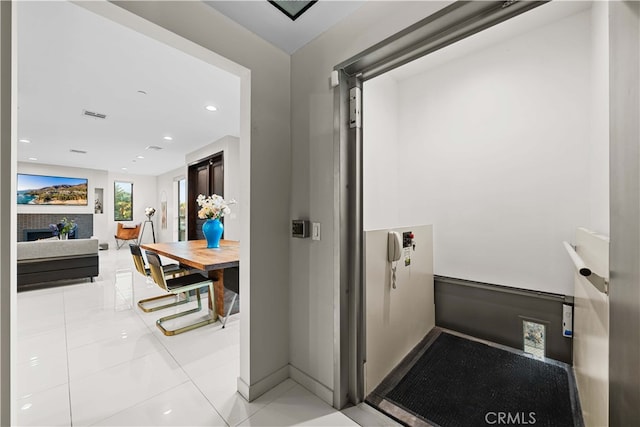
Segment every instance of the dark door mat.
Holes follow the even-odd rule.
[[[443,332],[434,339],[425,340],[421,351],[414,351],[402,362],[412,365],[396,368],[367,399],[369,403],[407,425],[438,425],[443,427],[501,425],[568,426],[583,426],[575,391],[575,383],[569,367],[559,362],[542,361],[528,357],[517,351],[510,351]]]

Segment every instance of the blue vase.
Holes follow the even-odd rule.
[[[221,223],[219,219],[209,219],[205,221],[202,227],[203,233],[207,241],[207,248],[219,248],[220,244],[220,241],[224,228],[223,224]]]

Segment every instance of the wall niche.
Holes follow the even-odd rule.
[[[103,188],[95,188],[94,196],[94,214],[103,214],[103,210],[104,208],[103,204],[104,198],[104,192]]]

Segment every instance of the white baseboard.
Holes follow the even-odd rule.
[[[289,378],[289,365],[286,365],[256,383],[252,385],[249,385],[238,376],[237,383],[238,391],[244,398],[250,402],[254,400],[280,383],[288,378]]]
[[[329,388],[292,365],[287,365],[271,374],[253,385],[248,385],[242,378],[238,377],[237,382],[237,390],[247,401],[252,401],[279,384],[288,378],[290,378],[317,396],[328,404],[333,406],[333,391]]]
[[[241,377],[237,377],[237,390],[240,395],[249,402],[249,388],[248,384],[245,383]]]
[[[316,380],[295,367],[289,364],[289,376],[295,381],[317,396],[328,404],[333,406],[333,391],[321,383]]]

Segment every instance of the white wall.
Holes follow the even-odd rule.
[[[366,339],[365,396],[369,395],[415,346],[417,346],[435,325],[435,313],[433,279],[433,264],[432,225],[421,225],[389,230],[371,230],[364,233],[365,258],[364,263],[366,309]],[[392,263],[387,259],[388,231],[405,232],[412,232],[417,243],[413,249],[403,249],[401,259],[394,263],[396,270],[396,285],[392,286]],[[406,266],[405,259],[408,253],[410,264]]]
[[[400,223],[400,210],[397,206],[401,201],[399,189],[402,185],[395,169],[399,163],[402,154],[400,150],[395,148],[398,142],[400,113],[399,88],[397,80],[388,73],[377,78],[370,83],[365,83],[366,90],[363,101],[363,129],[364,146],[363,155],[363,220],[364,230],[375,230],[384,227],[392,228]]]
[[[607,154],[606,121],[599,116],[606,107],[606,73],[599,69],[597,73],[590,72],[593,61],[606,59],[600,46],[592,47],[590,10],[586,10],[449,61],[397,82],[397,94],[389,95],[393,77],[386,76],[365,83],[363,112],[366,170],[372,171],[373,179],[365,181],[365,230],[417,223],[434,223],[435,274],[569,295],[573,294],[572,268],[561,245],[562,240],[572,240],[576,226],[592,227],[592,221],[608,232]],[[398,96],[397,122],[388,110]]]
[[[152,178],[148,180],[131,175],[122,175],[124,181],[127,177],[135,179],[134,190],[134,221],[138,222],[138,207],[144,216],[144,207],[151,206],[156,208],[156,213],[153,218],[157,242],[175,241],[178,212],[178,205],[177,196],[174,192],[174,182],[181,178],[186,178],[188,171],[187,165],[220,152],[224,152],[224,188],[226,200],[234,199],[239,202],[231,206],[232,212],[225,220],[225,239],[240,240],[240,210],[242,205],[240,201],[240,177],[239,138],[231,136],[227,136],[185,156],[185,167],[172,170],[155,177],[155,190],[151,182]],[[161,203],[164,197],[167,202],[167,229],[161,229]],[[151,234],[145,231],[143,242],[150,241]],[[113,198],[112,192],[110,198],[111,202]],[[144,195],[144,200],[138,197]]]
[[[156,177],[128,174],[121,174],[98,170],[23,162],[18,162],[18,173],[23,173],[83,178],[88,178],[88,204],[84,206],[62,206],[48,205],[44,206],[28,205],[18,205],[17,213],[73,213],[94,214],[94,206],[95,188],[103,188],[103,214],[95,214],[93,235],[103,242],[107,242],[111,246],[115,244],[114,237],[118,222],[114,220],[114,181],[133,182],[133,223],[141,223],[146,220],[144,210],[146,206],[155,207],[159,213],[159,196],[157,190]],[[152,234],[150,229],[145,231],[142,242],[147,243],[152,241]],[[159,228],[159,214],[157,213],[153,218],[156,233]]]
[[[338,64],[442,8],[450,2],[418,2],[382,1],[367,2],[344,20],[293,54],[291,58],[292,146],[291,219],[306,218],[321,223],[321,240],[290,239],[290,303],[288,308],[291,328],[290,343],[290,364],[330,391],[333,390],[340,371],[334,370],[334,345],[339,342],[339,319],[333,293],[339,288],[338,215],[338,200],[334,192],[340,177],[334,170],[334,119],[333,90],[329,84],[330,71]],[[288,190],[273,187],[278,191]]]
[[[18,173],[23,173],[41,175],[58,176],[88,179],[88,204],[84,206],[29,205],[17,205],[17,213],[71,213],[94,214],[95,188],[103,188],[105,192],[105,200],[108,184],[108,171],[81,168],[77,168],[26,162],[18,162]],[[109,242],[109,237],[113,237],[108,224],[106,205],[102,205],[105,209],[103,214],[94,215],[93,224],[93,229],[90,234],[94,235],[101,241]]]
[[[224,238],[231,240],[240,240],[240,212],[242,205],[240,195],[240,160],[239,156],[240,146],[239,138],[228,135],[200,149],[186,155],[186,163],[191,164],[221,152],[223,153],[224,169],[224,198],[228,201],[235,200],[237,203],[231,205],[231,214],[225,217],[224,223],[225,231]],[[187,183],[187,192],[188,190],[188,181]]]
[[[157,186],[155,176],[149,176],[108,172],[108,183],[104,192],[104,210],[110,238],[109,243],[115,244],[114,236],[116,232],[118,222],[135,224],[144,222],[147,218],[145,212],[145,207],[155,207],[158,213],[159,209]],[[132,221],[114,221],[114,181],[127,182],[133,183],[133,217]],[[141,238],[141,243],[148,243],[153,242],[151,228],[147,226]],[[159,216],[157,212],[152,219],[156,232],[159,226]]]
[[[591,110],[590,133],[589,185],[590,203],[589,211],[591,216],[589,223],[590,229],[604,235],[609,235],[610,212],[609,181],[609,52],[609,13],[608,2],[594,2],[591,11],[591,57],[590,66],[591,76],[590,80],[591,94],[590,106]]]

